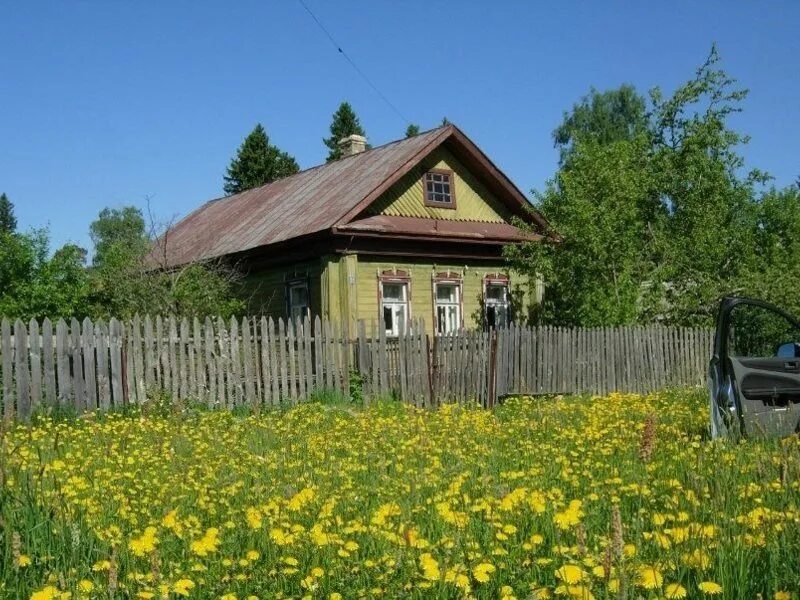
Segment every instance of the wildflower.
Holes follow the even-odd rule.
[[[260,512],[257,508],[250,507],[246,509],[246,520],[250,528],[256,530],[261,528],[263,521],[262,516]]]
[[[60,598],[61,593],[59,589],[53,586],[45,586],[42,590],[35,592],[30,596],[30,600],[55,600]]]
[[[237,596],[236,595],[231,593],[228,593],[221,596],[220,600],[237,600]]]
[[[677,583],[671,583],[666,586],[664,591],[666,599],[675,599],[677,600],[685,598],[687,596],[687,592],[686,588],[681,585]]]
[[[156,536],[157,529],[151,526],[146,528],[141,536],[130,540],[128,546],[135,556],[142,557],[154,551],[158,542],[158,538]]]
[[[92,591],[95,587],[93,582],[89,580],[83,579],[78,584],[78,588],[80,592],[88,593]]]
[[[568,584],[575,584],[581,582],[584,578],[585,574],[579,566],[572,564],[567,564],[559,568],[555,573],[556,577]]]
[[[581,509],[583,503],[579,500],[572,500],[564,511],[559,512],[558,511],[554,517],[554,522],[560,529],[565,530],[577,525],[584,513]]]
[[[30,556],[24,554],[20,554],[16,560],[16,564],[17,568],[22,568],[26,567],[30,565],[32,561]]]
[[[704,593],[710,595],[717,595],[722,593],[724,588],[715,582],[709,581],[702,581],[697,587]]]
[[[172,591],[177,594],[181,596],[189,596],[190,591],[195,587],[195,583],[192,580],[183,578],[177,581],[173,584]]]
[[[431,581],[436,581],[440,579],[440,571],[438,563],[432,556],[430,553],[423,553],[419,558],[420,564],[423,574],[424,579]]]
[[[216,528],[208,528],[203,537],[192,542],[190,547],[192,552],[198,556],[204,557],[205,556],[216,551],[219,544],[218,534],[219,530]]]
[[[660,588],[663,582],[663,575],[653,566],[646,565],[639,568],[637,576],[637,585],[645,589],[650,590]]]
[[[774,600],[792,600],[792,596],[791,592],[785,591],[776,591],[774,595]]]
[[[556,588],[556,594],[566,596],[576,600],[594,600],[594,597],[589,588],[582,585],[569,585],[567,586],[563,585]]]
[[[483,583],[489,581],[491,574],[496,570],[495,566],[490,563],[484,563],[479,564],[473,568],[473,575],[476,581]]]

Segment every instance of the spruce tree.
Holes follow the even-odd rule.
[[[366,137],[365,132],[357,116],[348,102],[342,102],[332,117],[332,122],[330,128],[331,137],[323,139],[324,144],[328,147],[329,153],[326,162],[330,162],[341,157],[343,153],[338,143],[343,139],[354,134]]]
[[[419,134],[420,133],[420,129],[418,125],[414,124],[409,124],[406,131],[405,136],[406,138],[410,138],[415,136]]]
[[[0,195],[0,233],[11,233],[15,232],[17,225],[17,221],[14,213],[14,209],[13,205],[5,193]]]
[[[297,162],[292,156],[271,144],[263,126],[259,123],[245,139],[232,160],[224,177],[225,182],[223,189],[226,194],[233,194],[264,185],[272,181],[297,173],[299,169]]]

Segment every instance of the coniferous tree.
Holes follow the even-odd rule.
[[[16,229],[17,225],[17,221],[14,213],[14,209],[13,205],[5,193],[0,195],[0,232],[7,233],[13,233]]]
[[[259,123],[245,139],[232,160],[224,177],[225,182],[223,189],[226,194],[233,194],[264,185],[272,181],[297,173],[299,169],[297,162],[292,156],[271,144],[263,126]]]
[[[348,102],[342,102],[336,111],[333,115],[330,130],[331,136],[323,139],[324,144],[328,147],[329,153],[326,162],[330,162],[342,157],[342,151],[338,143],[343,139],[351,135],[357,135],[366,136],[365,132],[357,116],[351,106]]]
[[[414,124],[409,124],[406,131],[405,136],[406,138],[410,138],[415,136],[419,134],[420,132],[420,128],[418,125]]]

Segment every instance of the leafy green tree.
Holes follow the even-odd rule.
[[[50,255],[48,234],[44,229],[25,234],[0,233],[0,315],[10,318],[20,318],[27,321],[32,318],[84,317],[88,309],[89,283],[85,265],[86,251],[70,243]]]
[[[236,155],[231,161],[224,178],[225,183],[223,189],[226,194],[235,194],[246,190],[264,185],[275,180],[283,178],[298,172],[299,166],[294,158],[271,143],[262,125],[259,123],[247,137],[237,151]]]
[[[664,288],[663,309],[652,315],[680,324],[711,324],[721,295],[739,292],[747,272],[753,267],[755,242],[753,235],[753,225],[756,214],[756,187],[766,182],[769,177],[756,169],[742,175],[744,160],[738,151],[749,139],[727,126],[728,116],[739,111],[748,91],[735,87],[735,81],[717,66],[721,58],[713,46],[708,58],[698,70],[694,78],[678,88],[669,98],[663,98],[659,89],[652,90],[649,97],[652,105],[651,134],[653,141],[653,159],[658,179],[659,194],[670,215],[660,233],[663,259],[652,279]]]
[[[410,138],[415,136],[419,134],[420,132],[420,128],[418,125],[414,124],[409,124],[406,130],[405,135],[406,138]]]
[[[649,107],[642,108],[633,90],[589,95],[555,132],[556,145],[562,144],[562,164],[555,178],[537,198],[539,208],[565,240],[560,245],[524,244],[506,252],[516,270],[544,275],[546,285],[543,318],[553,322],[574,325],[608,325],[656,320],[689,325],[712,323],[720,296],[758,287],[752,275],[758,272],[759,213],[756,190],[768,177],[756,170],[742,175],[744,163],[738,148],[748,140],[727,126],[728,115],[740,110],[747,91],[736,88],[734,80],[718,68],[719,56],[713,47],[707,61],[697,70],[696,76],[665,99],[657,88],[650,92]],[[628,107],[615,113],[614,106]],[[618,112],[627,117],[611,118]]]
[[[168,235],[168,228],[161,236],[153,237],[148,233],[143,213],[137,207],[125,207],[121,209],[104,209],[90,227],[95,253],[91,272],[92,292],[91,312],[94,316],[127,318],[137,314],[220,315],[227,318],[244,310],[244,304],[238,296],[238,273],[224,263],[207,262],[175,268],[161,263],[160,245]]]
[[[330,162],[341,158],[342,154],[342,150],[338,144],[341,140],[351,135],[360,135],[366,137],[366,134],[357,116],[351,106],[348,102],[342,102],[333,115],[330,127],[330,137],[322,139],[325,145],[329,150],[329,152],[326,162]]]
[[[593,140],[600,144],[607,144],[624,140],[631,140],[648,130],[648,124],[645,99],[637,93],[634,87],[629,85],[623,85],[617,89],[600,92],[593,88],[576,104],[569,113],[565,112],[562,123],[552,132],[554,143],[560,152],[560,161],[562,165],[566,164],[570,155],[574,152],[576,141],[581,140]]]
[[[17,227],[17,221],[14,213],[14,209],[13,205],[5,193],[1,193],[0,196],[0,232],[11,233],[15,232]]]
[[[119,209],[105,208],[99,213],[98,217],[90,226],[90,234],[95,250],[93,261],[94,265],[101,265],[108,260],[117,247],[124,247],[129,254],[136,255],[141,255],[149,249],[150,241],[147,234],[144,217],[140,209],[132,206],[127,206]]]
[[[745,269],[739,283],[741,287],[740,293],[760,298],[778,305],[796,315],[800,315],[800,296],[797,292],[800,281],[800,263],[797,259],[800,254],[800,189],[793,186],[780,190],[773,188],[764,193],[755,207],[755,218],[753,224],[753,233],[755,256],[753,262]]]
[[[560,244],[531,243],[508,247],[505,253],[517,270],[537,275],[545,280],[546,290],[541,318],[555,324],[593,326],[631,323],[639,319],[642,308],[640,300],[642,282],[648,279],[655,260],[650,229],[664,218],[664,211],[658,200],[646,136],[642,135],[633,140],[620,141],[604,145],[593,139],[580,142],[573,153],[571,169],[562,169],[537,198],[538,207],[563,239]]]

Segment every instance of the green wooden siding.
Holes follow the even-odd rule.
[[[493,265],[484,262],[434,263],[430,261],[403,261],[385,260],[361,256],[357,261],[357,294],[356,319],[364,319],[369,323],[380,318],[378,286],[380,272],[391,270],[405,271],[410,275],[409,300],[411,317],[425,319],[427,333],[433,333],[434,313],[433,278],[436,273],[451,272],[461,275],[462,287],[462,316],[464,326],[469,329],[480,327],[482,323],[483,299],[483,284],[486,274],[509,273],[502,260]],[[511,300],[516,321],[527,322],[531,311],[538,299],[539,291],[536,285],[530,287],[527,278],[511,273],[509,277],[512,296]]]
[[[276,318],[287,316],[286,295],[287,284],[291,281],[301,279],[307,279],[309,283],[309,291],[312,314],[321,314],[322,307],[321,282],[321,274],[323,270],[322,261],[315,260],[277,268],[272,267],[265,271],[250,273],[242,281],[240,293],[247,303],[249,314],[270,316]]]
[[[408,174],[393,186],[366,211],[370,214],[379,214],[449,220],[458,220],[488,222],[510,222],[511,216],[509,212],[486,188],[479,180],[475,177],[445,148],[439,148]],[[454,171],[456,202],[456,209],[426,207],[424,203],[422,177],[425,172],[432,168],[447,169]]]

